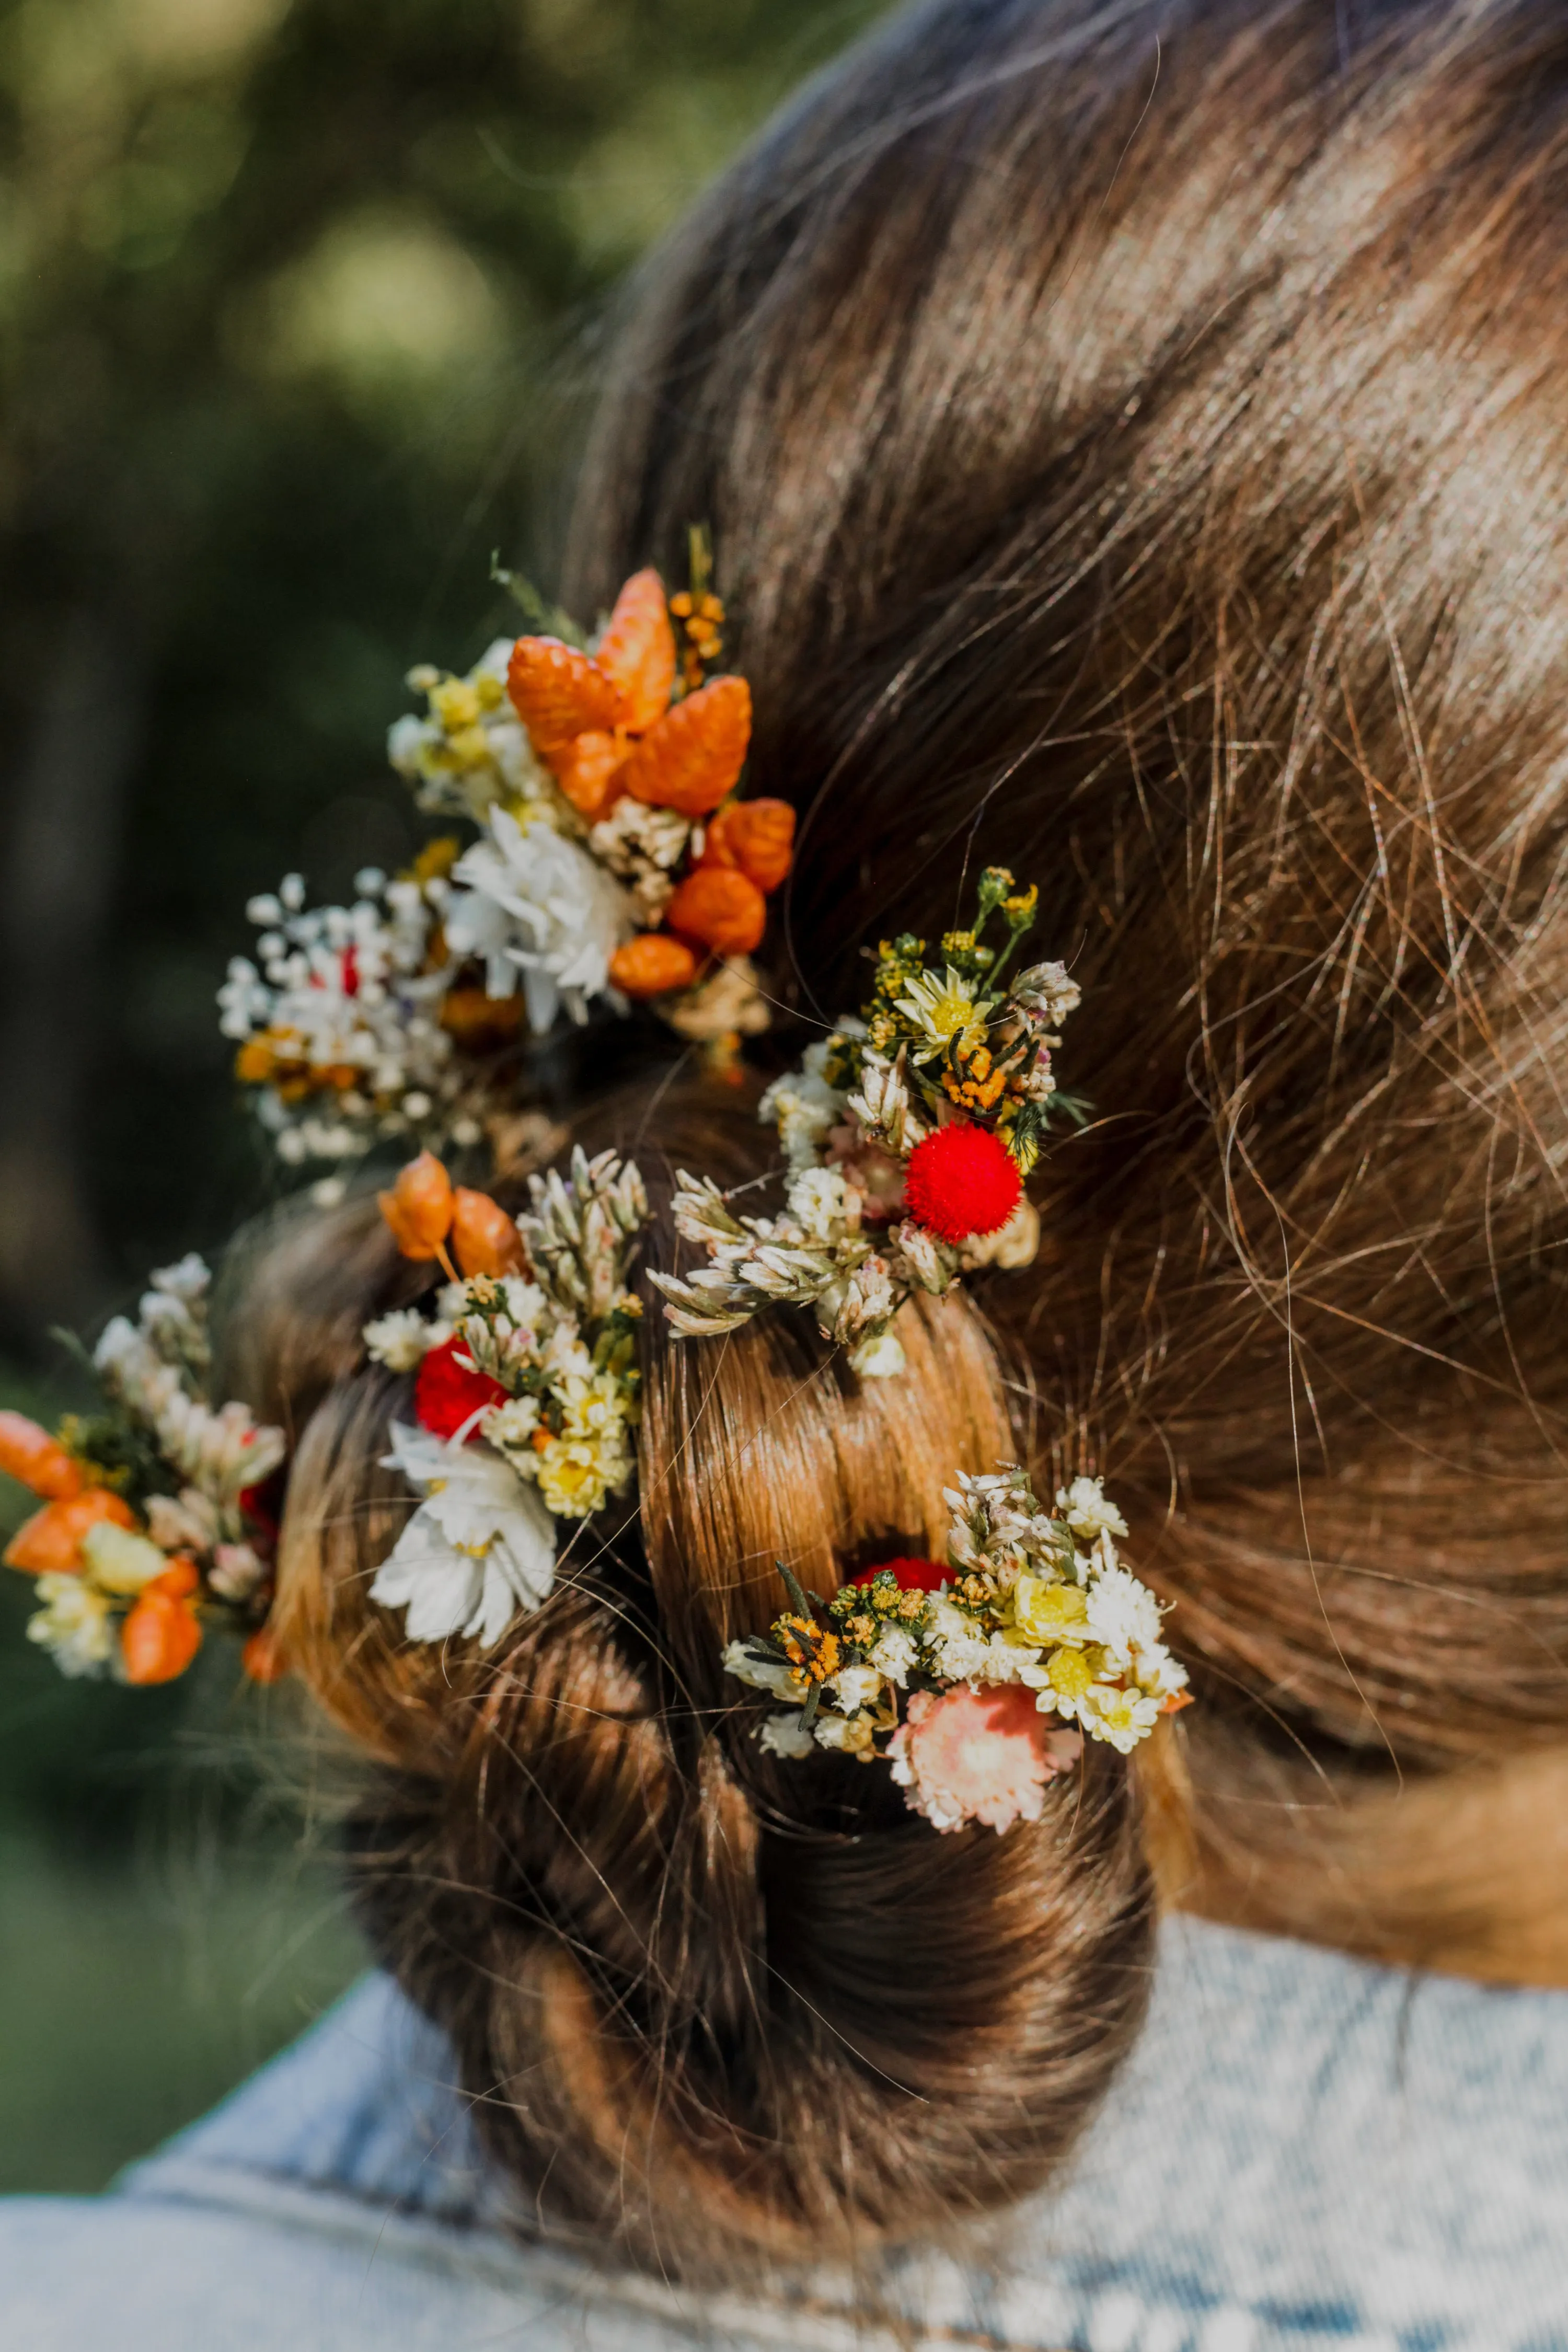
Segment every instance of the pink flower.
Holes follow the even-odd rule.
[[[894,1779],[907,1790],[909,1804],[943,1832],[973,1822],[987,1823],[1000,1833],[1016,1822],[1040,1819],[1045,1783],[1081,1755],[1081,1736],[1054,1725],[1037,1709],[1034,1692],[1021,1685],[973,1688],[962,1685],[935,1696],[917,1692],[887,1752]]]

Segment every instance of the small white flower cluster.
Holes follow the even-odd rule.
[[[207,1318],[208,1268],[192,1255],[153,1275],[135,1322],[117,1317],[106,1328],[92,1356],[108,1412],[74,1426],[82,1444],[120,1457],[119,1473],[141,1500],[140,1520],[117,1492],[97,1486],[85,1499],[110,1504],[79,1535],[77,1566],[37,1572],[34,1588],[40,1606],[28,1622],[27,1633],[70,1678],[126,1672],[114,1629],[173,1564],[181,1560],[198,1597],[226,1603],[247,1623],[264,1608],[268,1566],[254,1546],[243,1498],[284,1460],[283,1432],[258,1423],[240,1402],[212,1407],[205,1390],[210,1366]],[[80,1475],[90,1478],[95,1465],[89,1458]]]
[[[252,899],[247,914],[261,929],[257,961],[236,956],[219,996],[222,1034],[240,1044],[237,1075],[258,1089],[259,1113],[286,1164],[356,1157],[379,1137],[404,1135],[476,1141],[479,1124],[458,1107],[462,1080],[440,1015],[451,975],[449,960],[439,952],[438,929],[450,892],[445,879],[392,881],[372,867],[356,877],[357,898],[351,907],[306,908],[303,878],[287,876],[278,892]]]
[[[591,1161],[578,1150],[568,1177],[531,1178],[531,1210],[517,1220],[532,1276],[479,1276],[440,1292],[434,1321],[407,1309],[366,1325],[364,1338],[372,1357],[400,1371],[416,1369],[435,1349],[450,1347],[458,1404],[443,1411],[441,1430],[395,1425],[391,1461],[424,1496],[372,1587],[372,1598],[390,1608],[405,1607],[409,1638],[426,1642],[462,1633],[493,1643],[519,1609],[536,1609],[553,1584],[554,1519],[583,1520],[628,1487],[635,1467],[633,1436],[639,1409],[637,1335],[641,1306],[626,1286],[631,1246],[648,1213],[638,1170],[607,1151]]]
[[[963,1475],[945,1497],[951,1508],[950,1573],[936,1591],[900,1583],[895,1570],[884,1570],[840,1589],[822,1619],[792,1580],[795,1612],[776,1621],[768,1636],[730,1643],[722,1657],[726,1673],[794,1706],[761,1727],[762,1745],[780,1756],[800,1757],[821,1746],[867,1760],[889,1755],[896,1777],[909,1783],[908,1742],[898,1723],[900,1696],[921,1700],[909,1720],[918,1726],[934,1693],[1017,1686],[1034,1695],[1034,1710],[1127,1754],[1151,1732],[1161,1713],[1183,1705],[1187,1676],[1161,1640],[1161,1609],[1151,1591],[1120,1563],[1114,1539],[1127,1529],[1098,1478],[1080,1477],[1057,1495],[1055,1514],[1040,1509],[1024,1471],[1011,1465],[984,1476]]]
[[[493,643],[466,677],[458,677],[424,664],[408,672],[407,686],[426,698],[426,716],[407,714],[393,723],[386,744],[391,766],[410,782],[417,803],[426,809],[467,816],[482,824],[497,804],[523,803],[553,808],[560,797],[551,777],[537,758],[526,730],[507,698],[506,680],[514,639],[503,636]]]
[[[180,1482],[175,1496],[152,1495],[145,1505],[150,1536],[165,1552],[189,1552],[208,1567],[208,1580],[221,1596],[237,1601],[249,1597],[262,1579],[263,1564],[247,1540],[240,1496],[260,1486],[286,1457],[284,1432],[256,1422],[247,1407],[233,1401],[214,1408],[204,1391],[210,1358],[207,1330],[208,1267],[193,1253],[176,1265],[153,1273],[135,1323],[118,1316],[104,1328],[92,1359],[106,1392],[147,1435],[158,1455]]]
[[[1163,1708],[1180,1703],[1188,1677],[1161,1640],[1162,1610],[1152,1592],[1119,1560],[1114,1539],[1128,1533],[1121,1514],[1104,1496],[1100,1478],[1080,1477],[1057,1494],[1055,1516],[1040,1511],[1023,1471],[1011,1467],[982,1476],[963,1476],[944,1495],[952,1511],[949,1556],[955,1572],[951,1597],[934,1604],[932,1656],[941,1680],[979,1683],[1016,1681],[1037,1691],[1038,1704],[1125,1753],[1148,1735]]]

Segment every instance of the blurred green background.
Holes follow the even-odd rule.
[[[278,1182],[233,1097],[212,1000],[229,954],[250,944],[244,901],[300,866],[316,899],[342,895],[361,864],[395,865],[426,832],[382,753],[413,660],[467,665],[508,619],[487,574],[492,548],[551,585],[572,456],[611,288],[779,98],[863,26],[878,0],[27,0],[0,10],[0,1400],[47,1417],[71,1395],[50,1326],[89,1327],[135,1295],[143,1270],[191,1246],[214,1247]],[[331,1801],[286,1695],[245,1692],[221,1644],[179,1685],[146,1694],[66,1683],[22,1637],[29,1585],[0,1573],[0,2189],[87,2189],[202,2107],[317,2013],[363,1961],[331,1870]],[[0,1478],[0,1521],[19,1519],[28,1498]]]

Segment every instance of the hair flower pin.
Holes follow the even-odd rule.
[[[1078,1759],[1086,1736],[1129,1754],[1166,1714],[1188,1705],[1187,1675],[1161,1640],[1162,1609],[1152,1593],[1120,1562],[1114,1540],[1127,1527],[1098,1478],[1080,1477],[1057,1495],[1054,1513],[1042,1510],[1022,1469],[1009,1465],[988,1475],[962,1475],[945,1496],[952,1513],[948,1564],[901,1559],[863,1572],[824,1604],[779,1564],[793,1606],[763,1635],[731,1642],[722,1656],[727,1674],[792,1705],[760,1725],[762,1747],[785,1759],[807,1758],[818,1748],[889,1764],[910,1807],[944,1832],[977,1822],[999,1831],[1041,1817],[1046,1783]]]
[[[968,1269],[1028,1264],[1037,1245],[1037,1220],[1022,1190],[1055,1114],[1079,1115],[1058,1092],[1050,1056],[1080,992],[1060,962],[1040,962],[1006,980],[1006,970],[1036,917],[1037,891],[1019,891],[1005,867],[982,874],[973,926],[943,936],[937,962],[910,934],[879,945],[872,999],[765,1091],[758,1115],[776,1124],[788,1168],[784,1212],[774,1218],[735,1215],[716,1183],[680,1172],[674,1205],[679,1231],[707,1252],[710,1263],[688,1278],[654,1275],[680,1335],[702,1338],[734,1328],[774,1303],[813,1307],[824,1335],[850,1348],[850,1364],[865,1377],[897,1373],[905,1359],[890,1326],[899,1308],[917,1289],[940,1297]]]
[[[240,1402],[214,1406],[208,1395],[207,1266],[195,1255],[153,1275],[135,1323],[117,1317],[106,1328],[90,1360],[101,1402],[91,1415],[66,1417],[54,1435],[18,1412],[0,1412],[0,1466],[41,1499],[5,1551],[5,1564],[33,1576],[40,1606],[26,1630],[68,1676],[110,1676],[151,1685],[175,1678],[193,1663],[208,1622],[226,1623],[246,1634],[245,1670],[257,1681],[273,1681],[284,1666],[264,1625],[270,1602],[276,1527],[267,1490],[286,1453],[282,1431],[258,1423]]]
[[[515,1221],[489,1196],[452,1185],[445,1167],[428,1152],[405,1167],[380,1206],[403,1255],[439,1263],[448,1276],[431,1317],[411,1308],[374,1319],[363,1331],[369,1355],[396,1372],[416,1372],[413,1423],[394,1423],[386,1465],[402,1471],[421,1499],[371,1587],[373,1601],[405,1612],[407,1638],[428,1643],[460,1634],[492,1645],[518,1612],[536,1609],[553,1588],[557,1521],[584,1520],[629,1487],[640,1393],[637,1343],[641,1305],[626,1286],[636,1238],[647,1210],[637,1168],[606,1152],[591,1160],[576,1150],[569,1176],[531,1177],[531,1209]]]
[[[592,639],[520,588],[548,630],[496,641],[465,677],[420,665],[408,677],[427,708],[393,726],[388,754],[422,806],[475,829],[431,840],[404,875],[362,870],[352,906],[310,908],[300,875],[248,905],[259,934],[255,957],[235,957],[219,996],[222,1032],[237,1045],[236,1067],[286,1164],[345,1162],[387,1139],[468,1148],[512,1121],[517,1060],[526,1037],[644,1002],[728,1072],[744,1037],[767,1028],[769,1015],[751,959],[764,936],[768,899],[790,872],[795,815],[786,802],[739,797],[752,730],[751,691],[742,676],[717,674],[724,619],[703,534],[692,533],[691,587],[669,598],[657,571],[636,572]]]

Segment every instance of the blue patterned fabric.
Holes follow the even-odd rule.
[[[876,2284],[882,2320],[816,2279],[765,2298],[699,2295],[588,2263],[542,2243],[480,2154],[445,2042],[383,1977],[368,1979],[298,2045],[100,2200],[16,2199],[0,2204],[0,2345],[5,2352],[681,2352],[697,2344],[832,2351],[918,2341],[1079,2352],[1568,2352],[1568,1995],[1509,1992],[1369,1967],[1303,1947],[1178,1920],[1165,1928],[1151,2027],[1062,2190],[1018,2208],[960,2243],[892,2263]]]

